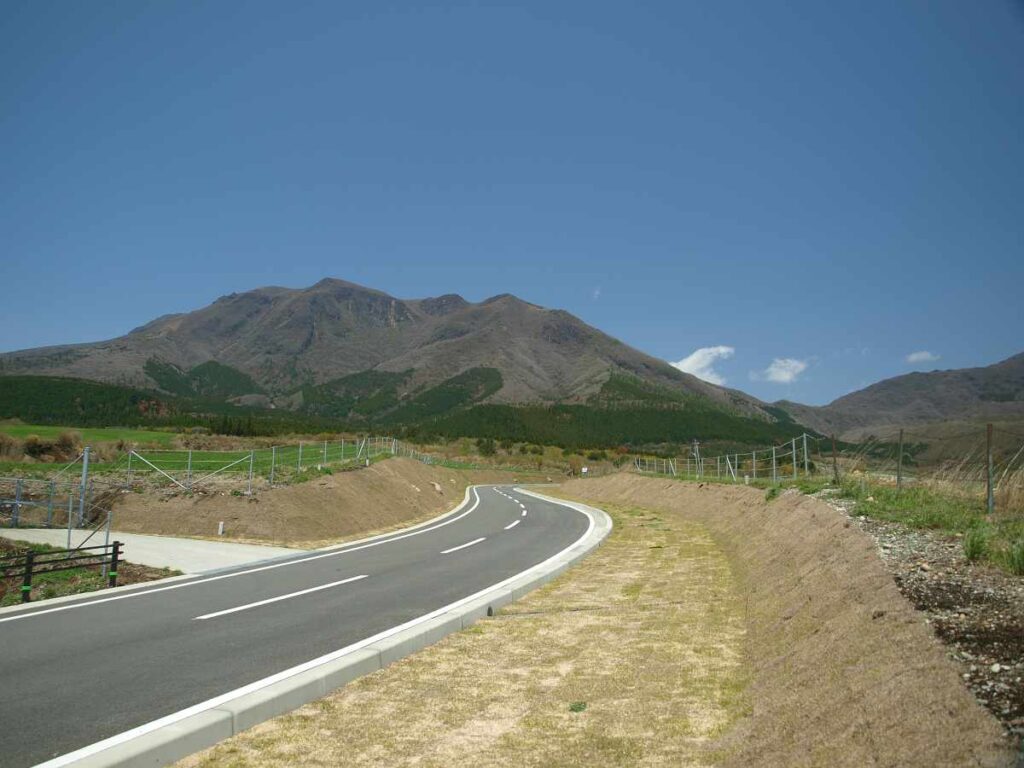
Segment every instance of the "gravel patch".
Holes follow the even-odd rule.
[[[1009,735],[1021,742],[1024,738],[1024,578],[1014,576],[987,564],[968,562],[964,556],[962,536],[937,531],[914,529],[900,523],[872,519],[856,513],[856,502],[825,496],[823,500],[845,515],[875,541],[879,555],[902,592],[914,606],[925,614],[937,637],[946,645],[949,655],[961,668],[961,677],[976,699],[1001,722]]]

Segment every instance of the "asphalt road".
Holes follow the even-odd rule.
[[[44,602],[26,612],[0,615],[0,766],[31,766],[115,735],[323,655],[423,615],[518,574],[569,547],[588,530],[588,517],[570,508],[517,493],[509,487],[481,487],[466,506],[430,526],[333,551],[307,553],[125,593],[97,593],[90,599],[48,607]]]

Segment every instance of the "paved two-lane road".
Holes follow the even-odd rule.
[[[506,487],[474,488],[467,503],[448,516],[425,526],[335,550],[308,553],[131,591],[98,594],[84,600],[0,614],[0,764],[28,767],[179,711],[329,653],[453,603],[522,572],[566,549],[587,533],[589,518],[569,507],[537,499]]]

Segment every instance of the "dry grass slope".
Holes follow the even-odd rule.
[[[501,613],[300,710],[257,727],[183,763],[188,766],[290,766],[300,764],[362,766],[527,766],[712,765],[715,741],[741,713],[745,676],[741,659],[743,635],[742,607],[728,563],[701,524],[669,521],[660,515],[625,507],[611,510],[616,528],[603,546],[568,574]]]

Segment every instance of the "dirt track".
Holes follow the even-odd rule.
[[[728,762],[734,765],[829,766],[1010,766],[1016,761],[997,721],[973,699],[923,617],[904,599],[876,553],[873,542],[836,511],[821,502],[793,493],[766,503],[763,491],[740,487],[702,486],[621,474],[605,478],[571,482],[562,487],[565,494],[595,502],[626,503],[704,523],[731,560],[746,594],[747,654],[754,678],[748,691],[753,711],[727,738],[733,744]]]
[[[114,507],[115,527],[127,532],[215,537],[219,521],[225,521],[225,534],[228,538],[311,547],[363,533],[406,525],[450,509],[463,498],[467,484],[512,481],[517,475],[498,471],[459,471],[430,466],[410,459],[393,458],[359,470],[325,475],[304,483],[263,491],[250,498],[222,492],[182,494],[161,497],[147,494],[123,494]]]

